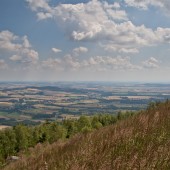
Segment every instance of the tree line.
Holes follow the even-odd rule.
[[[98,129],[104,126],[115,124],[118,120],[124,119],[130,116],[134,115],[134,112],[128,112],[124,113],[120,112],[116,115],[106,114],[100,114],[92,116],[80,116],[80,118],[76,120],[64,120],[61,122],[56,122],[58,121],[52,122],[46,121],[46,122],[36,126],[27,126],[23,124],[19,124],[11,128],[8,128],[0,131],[0,166],[2,166],[5,162],[7,158],[8,157],[12,155],[17,155],[18,152],[27,150],[30,147],[34,147],[36,144],[41,143],[46,143],[44,142],[52,143],[58,140],[63,140],[71,137],[77,133],[86,133],[91,131],[94,129]]]

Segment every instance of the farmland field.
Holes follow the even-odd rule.
[[[77,118],[81,115],[91,115],[103,113],[115,114],[121,111],[134,111],[143,109],[147,107],[150,102],[161,101],[168,99],[170,99],[170,84],[153,84],[131,83],[93,82],[66,82],[46,83],[24,82],[26,83],[12,82],[0,82],[0,125],[7,126],[14,125],[18,123],[31,124],[37,124],[46,120],[52,121],[56,120],[60,121],[67,118]]]

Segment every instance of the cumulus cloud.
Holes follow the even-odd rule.
[[[100,68],[98,69],[105,68],[107,70],[128,70],[141,69],[141,67],[136,65],[132,64],[129,57],[123,57],[119,56],[115,57],[107,56],[98,56],[94,57],[89,58],[91,59],[85,60],[84,60],[82,64],[83,64],[83,66],[92,68],[93,69]]]
[[[32,10],[35,11],[40,10],[38,9],[42,10],[42,9],[47,11],[51,11],[51,8],[48,4],[49,0],[26,0],[26,2],[28,2]]]
[[[147,60],[143,62],[143,64],[144,68],[155,69],[155,68],[159,68],[159,62],[156,58],[152,57]]]
[[[77,69],[81,68],[81,60],[80,62],[77,58],[70,56],[72,55],[67,54],[69,55],[64,56],[62,63],[63,64],[63,68],[65,68],[65,70],[71,70],[69,69],[74,70],[79,70]]]
[[[29,3],[29,5],[33,11],[40,11],[38,12],[37,12],[37,16],[38,20],[42,20],[50,18],[54,17],[53,16],[52,12],[53,12],[52,8],[50,7],[48,3],[50,1],[48,0],[27,0],[25,1]]]
[[[55,58],[56,59],[52,58],[48,58],[47,60],[42,61],[42,65],[40,65],[44,68],[57,69],[60,67],[61,61],[60,60]]]
[[[127,47],[123,47],[119,45],[109,44],[104,44],[106,45],[102,44],[101,43],[101,47],[102,47],[107,51],[116,52],[129,54],[128,53],[134,54],[137,53],[139,53],[139,50],[137,48],[129,47],[131,46]]]
[[[170,28],[164,28],[158,27],[156,31],[155,32],[156,35],[159,40],[159,41],[163,43],[163,42],[168,43],[170,43]]]
[[[86,3],[72,4],[62,4],[56,7],[55,10],[55,15],[56,19],[62,21],[60,22],[69,28],[71,29],[69,30],[71,37],[75,40],[79,41],[86,40],[95,40],[99,38],[105,38],[107,31],[108,28],[110,32],[112,28],[110,28],[107,26],[111,26],[110,23],[114,24],[114,21],[120,20],[128,20],[127,15],[125,11],[119,9],[115,9],[114,10],[113,5],[111,5],[106,2],[102,2],[93,0],[89,2],[85,4]],[[112,27],[115,26],[113,24]]]
[[[58,53],[62,51],[63,50],[61,50],[57,48],[52,48],[52,50],[54,53]]]
[[[149,6],[154,6],[158,7],[162,9],[165,9],[166,11],[170,10],[170,1],[168,0],[125,0],[125,3],[129,6],[131,6],[145,10],[147,10]]]
[[[16,42],[18,38],[19,37],[15,35],[11,32],[7,30],[3,31],[1,31],[0,34],[0,48],[8,51],[18,51],[21,47],[22,49],[22,45],[17,43]]]
[[[32,46],[30,44],[27,36],[25,36],[21,39],[23,39],[23,47],[26,48],[30,48]]]
[[[55,70],[60,70],[64,71],[69,70],[75,71],[80,70],[89,70],[93,71],[102,70],[108,71],[119,70],[137,70],[142,69],[140,66],[132,64],[129,57],[123,57],[119,56],[115,57],[107,56],[99,56],[91,57],[83,60],[74,57],[69,54],[68,54],[63,57],[64,58],[58,59],[51,58],[44,61],[42,61],[42,65],[43,69],[44,67]]]
[[[146,46],[154,45],[160,43],[165,43],[170,42],[169,37],[170,32],[170,28],[159,28],[154,30],[147,28],[143,25],[139,26],[135,26],[130,20],[129,22],[128,16],[125,10],[122,10],[120,4],[118,3],[111,4],[105,1],[92,0],[86,3],[68,4],[60,4],[54,7],[49,5],[48,0],[40,0],[36,1],[32,0],[26,0],[29,4],[32,10],[36,11],[39,19],[45,19],[53,17],[58,22],[64,27],[67,34],[72,40],[77,41],[92,41],[103,42],[108,45],[109,45],[108,49],[111,49],[120,53],[137,53],[141,47]],[[160,6],[164,6],[169,4],[169,1],[165,0],[161,1],[155,0],[125,0],[126,4],[132,6],[138,6],[146,9],[149,4]],[[41,18],[39,13],[43,13]],[[49,15],[45,15],[46,12]]]
[[[38,20],[43,20],[48,18],[52,18],[53,17],[51,13],[45,12],[38,12],[37,14]]]
[[[23,57],[24,61],[27,62],[36,63],[38,61],[39,57],[38,56],[38,52],[34,51],[36,50],[28,49],[24,49],[21,51],[21,55],[22,53],[24,57],[25,55],[26,58]]]
[[[118,51],[121,53],[139,53],[139,51],[135,48],[128,48],[130,49],[124,48],[122,48]]]
[[[85,47],[79,47],[74,49],[73,50],[73,55],[78,56],[83,53],[89,52],[87,51],[89,50]]]
[[[7,68],[7,65],[3,59],[0,59],[0,69],[4,69]]]
[[[0,32],[0,49],[13,55],[10,58],[10,60],[15,61],[20,61],[18,60],[25,62],[32,63],[36,63],[39,58],[38,56],[38,52],[32,49],[29,41],[27,36],[20,37],[7,30]]]
[[[63,71],[70,70],[77,70],[81,68],[81,64],[79,60],[78,62],[78,59],[76,59],[70,55],[68,55],[70,54],[66,55],[61,59],[53,58],[49,58],[46,60],[42,61],[40,66],[41,68],[45,68],[53,70]]]
[[[10,60],[15,61],[21,61],[22,59],[22,57],[18,55],[14,55],[10,57]]]
[[[113,7],[113,8],[118,9],[120,8],[120,4],[118,2],[114,2]]]

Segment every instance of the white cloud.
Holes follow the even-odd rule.
[[[57,48],[52,48],[52,50],[54,53],[58,53],[62,51],[63,50],[61,50]]]
[[[37,13],[38,20],[43,20],[48,18],[52,18],[53,17],[52,13],[53,11],[51,7],[50,7],[48,3],[50,1],[48,0],[27,0],[25,1],[29,3],[29,5],[33,11],[40,11],[38,12]]]
[[[68,54],[69,55],[64,56],[63,61],[62,60],[63,64],[62,62],[64,68],[66,69],[64,70],[77,70],[81,68],[81,64],[79,60],[77,58],[73,57],[72,56]]]
[[[53,58],[48,58],[48,59],[41,62],[41,66],[39,67],[44,68],[48,68],[52,70],[64,71],[69,70],[76,70],[81,68],[81,64],[79,60],[76,58],[71,56],[71,55],[68,54],[66,55],[62,58],[61,59]]]
[[[109,16],[114,20],[119,20],[117,21],[121,20],[119,21],[124,20],[128,20],[128,18],[126,12],[123,10],[119,10],[107,9],[107,11],[106,11]]]
[[[21,39],[23,39],[23,47],[26,48],[30,48],[31,46],[28,40],[27,36],[25,36]]]
[[[157,30],[153,30],[149,28],[147,28],[143,25],[139,26],[135,26],[131,21],[128,21],[128,16],[126,11],[122,10],[119,3],[110,4],[105,1],[92,0],[87,3],[67,4],[61,4],[54,7],[50,6],[47,0],[41,0],[37,1],[31,0],[27,0],[27,1],[31,7],[31,9],[37,12],[37,14],[42,12],[51,14],[57,21],[65,30],[68,36],[72,39],[76,41],[95,41],[106,44],[106,46],[111,46],[107,49],[116,49],[115,51],[122,53],[137,53],[141,47],[155,45],[161,43],[165,43],[170,42],[169,37],[170,32],[170,28],[158,28]],[[168,3],[166,0],[160,3],[160,1],[156,0],[124,0],[127,4],[133,6],[137,5],[142,7],[142,8],[146,9],[149,4],[153,4],[158,6],[162,6]],[[46,19],[49,18],[45,16],[40,19]]]
[[[38,52],[32,49],[29,41],[27,36],[20,37],[15,35],[11,32],[7,30],[0,32],[0,49],[3,50],[8,53],[12,54],[11,58],[9,58],[13,61],[18,61],[19,59],[23,61],[23,62],[32,63],[36,63],[39,58],[38,56]]]
[[[83,53],[87,53],[88,51],[89,50],[85,47],[79,47],[74,49],[73,50],[73,55],[78,56]]]
[[[49,0],[27,0],[25,1],[29,3],[29,5],[33,11],[42,10],[51,11],[51,8],[48,4]]]
[[[165,43],[163,42],[167,43],[170,43],[170,28],[164,28],[158,27],[156,31],[155,30],[155,35],[156,35],[160,42]]]
[[[118,2],[114,2],[113,7],[114,8],[119,9],[120,8],[120,4]]]
[[[111,30],[113,28],[108,28],[111,26],[115,26],[114,21],[121,20],[127,20],[127,15],[125,11],[117,9],[113,9],[112,5],[111,5],[106,2],[102,3],[103,2],[93,0],[85,4],[82,3],[78,4],[62,4],[56,7],[55,10],[55,15],[56,19],[61,21],[61,23],[65,25],[68,28],[72,38],[79,41],[82,40],[94,40],[99,38],[103,40],[106,36],[107,29]]]
[[[10,57],[10,60],[15,61],[21,61],[22,59],[22,57],[18,55],[14,55]]]
[[[22,55],[26,57],[25,59],[23,56],[23,58],[25,62],[29,62],[36,63],[38,61],[39,57],[38,56],[38,52],[35,51],[31,49],[23,49],[21,53],[22,54],[24,54]]]
[[[61,61],[58,59],[49,58],[49,59],[42,61],[42,67],[44,68],[57,69],[60,67]]]
[[[144,68],[155,69],[155,68],[159,68],[159,62],[156,58],[152,57],[147,60],[143,62],[143,64]]]
[[[124,48],[123,48],[118,51],[121,53],[139,53],[139,51],[135,48],[130,48],[132,49],[128,48],[130,49]]]
[[[129,54],[128,53],[136,54],[134,53],[139,53],[139,50],[136,48],[130,47],[126,46],[128,47],[123,47],[120,45],[104,44],[106,45],[101,44],[100,46],[102,47],[107,51],[116,52]]]
[[[151,3],[147,0],[125,0],[125,3],[129,6],[130,6],[143,9],[144,10],[145,10],[149,7],[147,6]]]
[[[8,51],[16,51],[20,49],[21,47],[22,49],[22,45],[15,42],[18,40],[18,36],[15,35],[11,32],[7,30],[4,31],[1,31],[0,34],[0,48]]]
[[[170,1],[168,0],[125,0],[125,3],[129,6],[135,7],[138,8],[145,10],[147,10],[149,6],[154,6],[158,7],[162,9],[165,9],[168,13],[169,11],[167,10],[170,10]]]
[[[97,56],[88,58],[83,60],[79,58],[73,56],[69,54],[68,54],[63,57],[59,59],[55,58],[50,58],[41,62],[41,68],[47,68],[51,70],[66,71],[80,71],[85,70],[94,71],[101,70],[105,71],[124,70],[138,70],[143,68],[139,66],[132,64],[129,57],[123,57],[119,56],[115,57],[107,56]]]
[[[98,56],[94,57],[89,58],[91,59],[85,60],[82,62],[82,66],[87,67],[93,69],[97,69],[114,70],[128,70],[141,69],[141,67],[136,65],[133,65],[131,62],[129,57],[123,57],[119,56],[115,57],[107,56]]]
[[[54,8],[51,7],[51,13],[57,20],[61,22],[61,24],[65,26],[65,27],[68,31],[70,36],[75,40],[85,40],[98,39],[98,35],[100,37],[99,38],[103,39],[108,35],[104,35],[108,28],[106,28],[105,24],[109,26],[115,27],[114,22],[111,20],[127,20],[127,15],[125,11],[117,9],[119,8],[119,4],[117,2],[113,5],[111,5],[106,2],[102,2],[94,0],[93,0],[85,4],[84,3],[74,4],[76,5],[70,4],[61,4],[57,6]],[[36,9],[39,13],[38,7],[35,8],[35,4],[31,4],[30,0],[28,1],[32,9]],[[43,8],[43,5],[41,5],[41,8],[46,11],[49,11],[49,9],[46,10],[47,7]],[[112,22],[112,25],[108,24]],[[112,28],[108,29],[111,31]]]
[[[0,69],[6,69],[8,67],[4,60],[2,59],[0,59]]]
[[[37,14],[38,20],[43,20],[48,18],[52,18],[53,17],[51,13],[45,12],[38,12]]]

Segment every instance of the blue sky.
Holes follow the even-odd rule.
[[[81,1],[73,0],[64,0],[60,1],[54,0],[0,0],[0,81],[129,81],[170,82],[169,74],[170,70],[170,1],[166,0],[108,0],[104,1],[94,0],[85,0]]]

